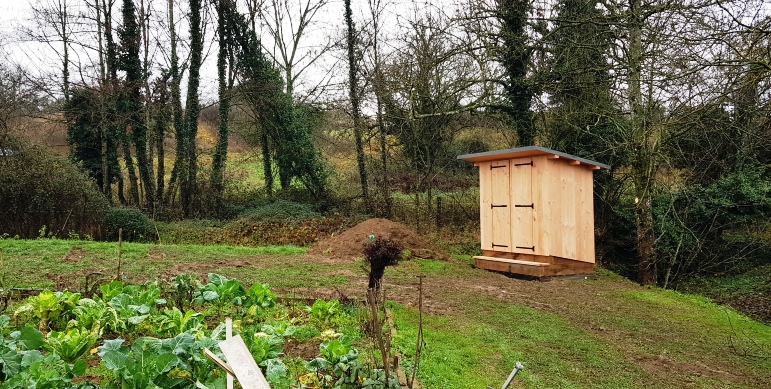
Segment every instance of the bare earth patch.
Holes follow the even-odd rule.
[[[387,237],[402,243],[405,249],[410,250],[412,256],[419,258],[429,258],[447,260],[449,256],[420,235],[400,223],[380,218],[374,218],[365,221],[342,233],[318,242],[307,252],[310,255],[327,259],[332,259],[346,262],[354,259],[363,257],[362,251],[370,235]]]

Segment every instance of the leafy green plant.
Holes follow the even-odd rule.
[[[91,330],[96,327],[100,328],[103,333],[104,330],[116,332],[126,324],[122,322],[116,310],[106,302],[100,299],[95,300],[87,298],[83,298],[79,300],[77,305],[72,311],[75,317],[75,325]]]
[[[247,312],[249,316],[260,317],[266,310],[275,306],[276,296],[271,291],[268,284],[255,283],[246,293],[246,302],[244,305],[248,307]]]
[[[96,342],[100,335],[100,330],[97,323],[95,328],[91,330],[83,328],[74,328],[64,332],[52,331],[47,335],[45,343],[45,348],[59,355],[66,363],[73,363],[90,349]]]
[[[160,315],[154,317],[159,334],[169,336],[175,336],[182,333],[187,332],[197,338],[202,338],[204,335],[204,330],[206,326],[203,320],[203,314],[191,310],[187,310],[183,313],[176,306],[171,309],[164,309]]]
[[[73,364],[69,364],[62,360],[58,354],[49,354],[44,356],[39,352],[35,351],[27,354],[20,360],[18,374],[11,375],[0,387],[1,388],[64,388],[73,389],[80,388],[84,389],[89,388],[95,387],[87,381],[77,385],[71,383],[74,377],[82,376],[85,372],[88,366],[85,361],[79,360]]]
[[[8,339],[4,337],[0,337],[0,381],[19,374],[26,366],[23,365],[23,360],[33,358],[41,354],[37,349],[44,344],[44,338],[42,333],[34,327],[25,327],[11,333]],[[2,315],[0,321],[4,327],[8,324],[9,320],[8,316]]]
[[[185,381],[180,378],[173,379],[164,375],[178,365],[180,361],[176,354],[167,350],[162,350],[162,340],[149,337],[142,337],[135,340],[131,347],[123,346],[124,339],[106,340],[103,346],[98,347],[98,353],[109,370],[113,371],[113,378],[115,382],[107,387],[116,387],[116,383],[120,385],[120,389],[144,389],[150,387],[162,387],[171,388],[179,385]]]
[[[42,330],[57,329],[63,329],[67,322],[68,318],[66,314],[70,313],[80,299],[80,294],[66,291],[62,292],[53,292],[49,290],[44,290],[39,295],[30,297],[15,311],[14,315],[26,313],[32,313],[35,317],[39,319],[38,328]],[[50,327],[54,324],[53,328]]]
[[[317,299],[312,306],[306,307],[306,311],[310,314],[310,318],[322,325],[332,325],[337,318],[344,313],[341,309],[339,301],[335,299],[328,301]]]
[[[186,272],[173,277],[171,287],[172,287],[171,294],[173,296],[172,301],[180,310],[183,310],[192,303],[195,291],[201,287],[201,283],[193,274]]]
[[[221,275],[213,273],[208,274],[209,283],[195,292],[193,299],[197,304],[213,303],[221,317],[222,308],[224,304],[230,304],[238,306],[242,306],[246,298],[246,292],[237,280],[233,279],[228,279]]]
[[[308,368],[318,373],[328,373],[327,381],[335,381],[334,388],[349,389],[360,388],[359,383],[363,381],[366,376],[366,369],[358,359],[359,355],[357,350],[353,348],[351,339],[343,335],[337,339],[322,342],[319,348],[322,356],[314,359],[308,363]]]

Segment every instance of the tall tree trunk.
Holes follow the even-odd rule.
[[[219,0],[217,9],[218,15],[218,24],[219,46],[217,67],[218,73],[219,109],[218,139],[213,157],[211,183],[217,205],[218,208],[222,202],[224,179],[224,172],[227,155],[228,139],[228,125],[229,103],[226,69],[227,65],[228,49],[228,45],[225,9],[227,0]]]
[[[385,82],[381,66],[379,51],[380,11],[380,1],[376,0],[370,3],[370,10],[372,15],[373,31],[373,38],[372,45],[374,64],[374,80],[373,85],[376,101],[376,118],[378,129],[380,148],[381,170],[380,177],[381,195],[383,202],[382,216],[388,218],[392,217],[392,204],[388,174],[387,161],[387,136],[385,124],[383,116],[383,101],[382,96],[385,92]]]
[[[59,0],[59,19],[63,49],[62,71],[63,81],[63,91],[65,102],[69,104],[70,98],[69,66],[69,46],[68,23],[68,15],[67,11],[68,7],[66,0]]]
[[[155,193],[153,180],[151,176],[147,153],[147,130],[142,102],[141,89],[143,82],[142,71],[142,64],[140,59],[141,33],[133,0],[124,0],[122,9],[123,25],[119,33],[121,46],[120,69],[126,72],[125,82],[121,105],[123,118],[130,129],[135,150],[137,163],[146,203],[152,209],[155,205],[154,197]]]
[[[629,12],[629,45],[627,69],[629,76],[628,96],[631,115],[631,134],[630,138],[633,156],[632,167],[632,174],[636,199],[635,208],[639,262],[638,267],[638,281],[644,285],[655,284],[657,280],[657,260],[653,227],[653,211],[651,193],[654,170],[654,145],[646,118],[641,85],[641,77],[643,57],[642,34],[643,19],[641,5],[641,0],[631,0]]]
[[[356,61],[355,50],[355,27],[352,18],[351,0],[345,0],[345,19],[347,27],[347,36],[346,34],[349,71],[349,97],[351,102],[357,160],[363,200],[368,212],[371,212],[371,205],[369,201],[368,184],[363,146],[360,107],[360,102],[358,92],[358,65]]]
[[[267,131],[264,129],[262,129],[261,137],[262,155],[263,159],[264,177],[267,197],[273,198],[274,182],[272,164],[269,141],[269,137]]]
[[[200,80],[200,69],[202,61],[203,43],[203,37],[201,31],[201,0],[190,0],[190,20],[191,50],[190,68],[188,82],[188,87],[185,112],[186,116],[185,123],[187,127],[186,134],[187,176],[182,178],[181,194],[183,210],[186,216],[192,216],[197,188],[196,178],[197,172],[196,138],[198,127],[198,117],[200,110],[198,91]]]
[[[150,37],[149,32],[149,20],[150,2],[145,7],[145,0],[140,0],[140,7],[139,24],[142,37],[142,52],[143,56],[142,63],[142,72],[141,77],[145,93],[145,102],[151,101],[152,94],[149,82],[149,69],[150,65],[149,58],[149,41]],[[155,181],[154,164],[154,150],[157,143],[154,139],[156,132],[150,132],[148,143],[148,164],[147,166],[149,179],[150,183]],[[151,113],[148,104],[145,104],[144,117],[144,126],[147,130],[151,128]]]
[[[177,53],[177,40],[174,17],[173,0],[168,0],[168,11],[171,53],[170,75],[171,79],[171,97],[173,124],[176,146],[176,154],[174,163],[165,200],[166,204],[172,205],[173,200],[177,190],[179,182],[185,180],[181,177],[187,177],[187,172],[186,163],[187,153],[186,149],[187,143],[186,127],[184,123],[184,117],[181,102],[181,86],[179,66],[179,59]]]
[[[121,145],[124,156],[124,161],[126,165],[130,186],[129,188],[133,205],[138,206],[140,205],[139,185],[135,169],[133,158],[131,154],[129,137],[125,129],[121,135],[120,133]]]
[[[499,59],[504,68],[506,77],[505,92],[509,105],[505,110],[518,136],[518,146],[524,146],[533,145],[535,141],[535,129],[532,122],[532,114],[530,110],[532,97],[532,92],[527,80],[527,72],[530,59],[530,49],[527,44],[527,16],[531,7],[529,2],[522,0],[499,0],[498,11],[498,16],[501,26],[500,36],[502,43]]]

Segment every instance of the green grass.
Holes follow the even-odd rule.
[[[756,319],[771,325],[771,265],[757,266],[745,272],[730,274],[718,274],[714,276],[704,276],[693,279],[679,286],[681,290],[692,293],[702,294],[721,304],[726,304],[744,312]]]
[[[83,283],[87,274],[96,271],[110,274],[117,271],[118,263],[118,243],[112,242],[77,241],[55,239],[21,240],[6,239],[0,241],[0,246],[4,259],[1,271],[4,276],[6,287],[29,287],[54,288],[58,279],[70,286],[76,286]],[[303,254],[307,249],[291,246],[245,247],[217,245],[206,246],[196,245],[157,245],[141,243],[123,243],[121,258],[121,270],[128,278],[149,279],[159,276],[161,272],[176,263],[204,263],[216,260],[223,261],[223,268],[227,268],[227,261],[256,256],[275,256]],[[163,258],[152,257],[154,248],[162,252]],[[77,256],[66,257],[71,250],[78,250]]]
[[[619,352],[587,332],[573,326],[561,317],[515,304],[476,300],[473,308],[461,318],[423,314],[423,333],[425,345],[421,353],[419,380],[428,388],[482,388],[486,386],[498,387],[503,383],[517,361],[523,362],[526,368],[517,377],[518,385],[531,388],[571,388],[594,387],[621,388],[632,387],[646,375],[639,369],[630,369],[624,364]],[[418,311],[395,306],[393,310],[399,332],[395,344],[408,358],[414,354]]]

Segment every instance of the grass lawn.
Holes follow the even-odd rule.
[[[386,271],[384,281],[397,333],[391,345],[403,355],[403,366],[411,368],[418,328],[418,276],[423,274],[423,345],[417,378],[427,388],[468,388],[501,387],[516,361],[521,361],[527,368],[516,377],[511,387],[530,388],[764,388],[771,387],[771,327],[749,319],[698,296],[639,286],[609,272],[599,272],[596,279],[583,281],[554,280],[549,282],[525,281],[473,268],[465,258],[450,261],[410,260]],[[171,276],[188,271],[204,276],[213,271],[248,283],[267,282],[277,294],[327,298],[341,295],[360,300],[365,295],[366,277],[358,262],[308,256],[303,248],[288,246],[254,248],[222,246],[124,244],[120,271],[133,282]],[[80,290],[88,273],[117,274],[117,243],[53,240],[0,240],[5,287],[67,288]]]

